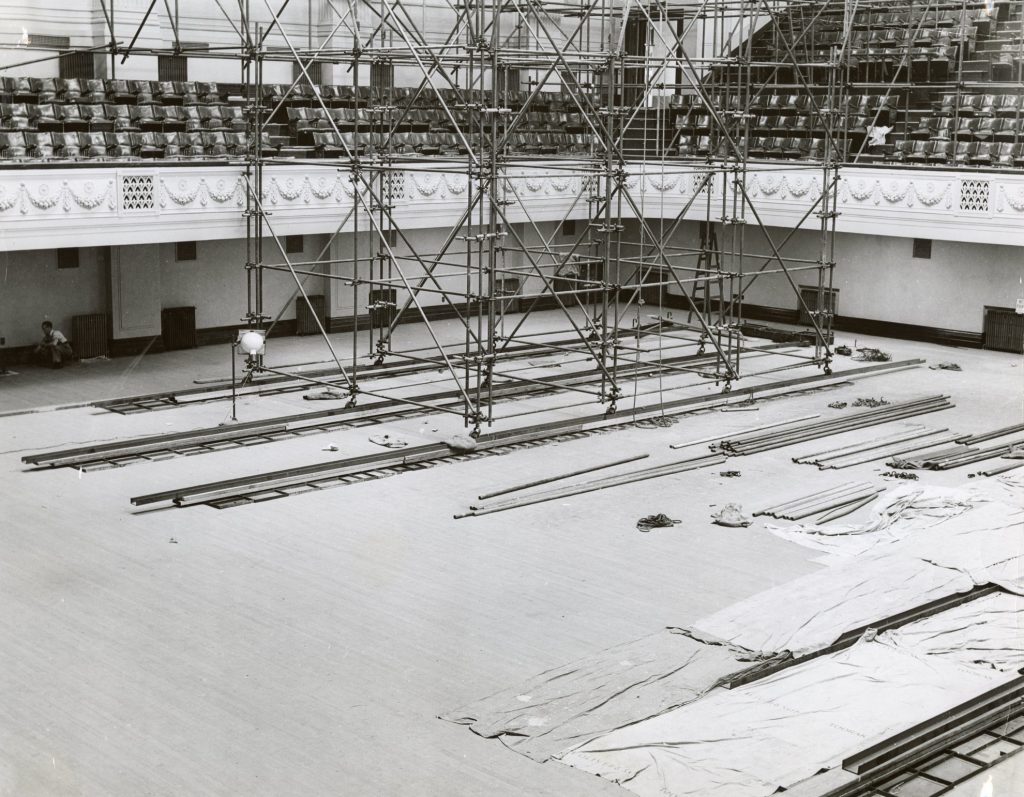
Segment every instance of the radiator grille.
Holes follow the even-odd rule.
[[[197,346],[195,319],[195,307],[164,308],[161,313],[161,334],[165,350],[173,350],[193,348]]]
[[[84,359],[108,354],[108,322],[106,314],[90,314],[86,315],[77,315],[72,317],[72,334],[71,345],[76,356]]]
[[[321,331],[317,324],[317,318],[326,330],[326,305],[324,295],[309,295],[309,304],[301,296],[296,299],[296,335],[304,335],[317,334]]]
[[[826,311],[833,317],[836,313],[838,293],[837,289],[824,289],[824,307],[817,308],[818,300],[818,288],[814,286],[800,286],[800,294],[804,304],[812,311],[816,309]],[[812,326],[810,317],[801,304],[798,308],[798,323],[807,326]],[[819,325],[823,322],[819,321]]]
[[[988,349],[1018,353],[1024,353],[1024,315],[1018,315],[1012,308],[985,307],[984,334],[984,348]]]

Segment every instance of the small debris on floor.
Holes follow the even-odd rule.
[[[320,450],[330,452],[335,452],[339,451],[339,447],[334,444],[330,444]]]
[[[328,389],[320,391],[308,392],[303,395],[303,400],[340,400],[348,398],[347,393],[337,390]]]
[[[891,361],[893,355],[875,348],[867,347],[857,348],[858,355],[854,357],[855,360],[869,362],[886,362]]]
[[[942,362],[928,367],[932,370],[962,371],[962,368],[956,362]]]
[[[835,353],[839,355],[849,356],[852,355],[852,350],[849,346],[841,345],[835,348]]]
[[[655,418],[643,419],[635,422],[636,428],[668,428],[678,423],[678,418],[667,416],[653,417]]]
[[[854,401],[852,405],[854,407],[860,407],[875,408],[887,405],[891,403],[883,398],[877,399],[870,397],[866,398],[859,398]]]
[[[729,478],[740,477],[741,475],[741,471],[730,470],[728,471],[723,471],[719,473],[720,476]]]
[[[637,530],[646,533],[655,528],[661,528],[670,527],[680,524],[681,520],[672,519],[662,513],[644,517],[639,520],[636,525]]]
[[[369,441],[378,445],[389,448],[400,448],[408,446],[408,442],[399,438],[394,438],[387,434],[382,435],[375,435],[368,437]]]
[[[887,471],[881,474],[884,477],[886,477],[907,480],[919,480],[919,476],[916,474],[911,472]]]
[[[843,409],[848,406],[847,402],[843,401],[836,401],[828,404],[827,407],[834,409]]]
[[[459,453],[468,453],[474,451],[477,446],[476,440],[469,435],[457,434],[446,440],[445,442],[452,451]]]
[[[173,537],[172,537],[167,541],[171,544],[178,544],[178,541]]]
[[[728,527],[747,527],[751,525],[752,521],[743,516],[741,505],[729,503],[717,513],[712,514],[713,522],[718,525]]]

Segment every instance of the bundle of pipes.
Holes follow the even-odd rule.
[[[820,438],[947,409],[954,406],[946,395],[936,395],[912,401],[888,405],[828,420],[811,423],[757,437],[740,440],[724,439],[716,448],[728,455],[745,455],[758,453]]]
[[[957,435],[949,434],[937,438],[949,429],[930,429],[919,426],[912,426],[905,432],[875,439],[870,441],[793,458],[794,463],[815,464],[821,469],[841,469],[888,457],[907,454],[954,441]]]
[[[527,495],[520,498],[512,499],[488,505],[472,505],[469,512],[454,515],[455,519],[488,514],[586,493],[696,469],[725,462],[725,457],[720,454],[707,454],[700,456],[618,475],[579,483],[560,488]],[[557,477],[548,480],[554,481]]]
[[[877,488],[866,482],[853,482],[807,495],[755,512],[754,516],[766,516],[795,521],[821,514],[817,522],[823,523],[843,517],[872,502],[886,488]]]
[[[1024,460],[1015,460],[1002,465],[996,466],[980,472],[978,475],[987,476],[992,476],[1004,473],[1024,466]]]
[[[1004,456],[1024,446],[1024,438],[1018,438],[1002,444],[985,448],[976,448],[960,445],[953,448],[924,454],[908,461],[895,459],[887,464],[894,467],[936,470],[946,470]]]
[[[956,442],[966,445],[973,445],[979,443],[985,442],[1015,433],[1024,431],[1024,424],[1017,424],[1011,426],[982,433],[959,437]]]

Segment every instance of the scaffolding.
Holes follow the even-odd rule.
[[[264,300],[263,279],[268,270],[291,274],[297,296],[310,303],[304,280],[323,276],[352,291],[351,350],[337,351],[325,323],[313,313],[338,374],[318,381],[356,404],[360,396],[388,397],[361,376],[368,364],[427,363],[442,368],[462,398],[456,412],[475,436],[500,420],[495,383],[535,384],[514,365],[523,352],[564,354],[592,364],[593,380],[564,388],[614,414],[625,395],[637,400],[640,367],[660,397],[661,378],[711,380],[727,393],[741,379],[795,367],[830,371],[838,188],[842,166],[867,156],[866,129],[879,122],[889,97],[913,94],[913,50],[907,46],[877,70],[853,48],[877,14],[905,11],[909,43],[919,38],[931,13],[976,9],[985,3],[733,0],[444,0],[426,30],[403,0],[322,0],[331,31],[315,46],[311,28],[305,44],[281,22],[289,0],[275,9],[268,0],[240,0],[236,13],[216,4],[239,37],[237,45],[204,50],[203,56],[238,60],[250,148],[245,160],[247,327],[269,333],[276,322]],[[296,163],[264,149],[267,129],[299,94],[322,111],[339,156],[305,160],[309,167],[338,170],[351,182],[353,203],[317,259],[293,263],[264,203],[264,172],[280,162]],[[793,294],[812,345],[781,354],[763,369],[746,334],[747,292],[762,280],[776,280]],[[408,175],[463,181],[464,206],[437,246],[426,252],[395,208],[394,198]],[[781,94],[811,121],[821,145],[785,163],[764,157],[752,135],[760,108]],[[818,187],[799,223],[779,238],[750,197],[753,177],[781,169],[804,172]],[[457,141],[456,149],[426,158],[402,152],[394,143],[415,109],[430,106]],[[554,225],[533,215],[523,188],[540,170],[578,186],[577,197]],[[313,89],[323,65],[339,66],[350,78],[360,115],[354,131],[339,129],[323,93]],[[531,119],[553,108],[574,128],[572,152],[552,153],[530,141]],[[136,52],[185,54],[175,16],[173,49],[134,49],[139,31],[126,48],[114,37],[113,0],[101,0],[109,28],[111,64]],[[666,212],[646,195],[644,185],[687,180],[692,190],[681,209]],[[293,63],[296,78],[268,103],[263,67],[282,60]],[[883,97],[869,121],[852,124],[849,103],[854,90]],[[817,231],[815,257],[791,257],[785,248],[801,228]],[[461,344],[441,339],[427,297],[461,327]],[[399,345],[395,331],[406,321],[421,322],[426,336],[411,347]],[[698,147],[683,146],[677,121],[681,110],[697,121]],[[948,85],[965,90],[965,46],[949,67]],[[551,336],[550,313],[542,332],[532,321],[541,309],[557,313],[562,334]],[[351,233],[351,256],[331,257],[331,241]],[[259,354],[249,357],[247,378],[271,369]],[[641,346],[645,334],[658,339],[656,350]],[[152,0],[138,31],[157,4]]]

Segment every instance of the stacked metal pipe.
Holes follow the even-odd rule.
[[[755,516],[766,516],[795,521],[821,514],[817,522],[823,523],[843,517],[872,502],[885,488],[879,488],[865,482],[853,482],[816,492],[763,509],[754,513]]]
[[[792,458],[797,463],[818,465],[819,469],[841,469],[896,455],[904,455],[954,441],[956,434],[942,434],[949,429],[932,429],[916,426],[900,433],[878,438],[867,442],[827,450]]]
[[[756,437],[747,437],[742,440],[723,440],[716,448],[728,455],[745,455],[758,453],[837,434],[913,417],[954,407],[947,395],[937,395],[911,401],[888,405],[828,420],[810,423]]]

